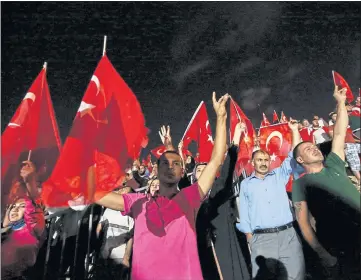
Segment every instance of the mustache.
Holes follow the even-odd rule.
[[[265,165],[261,165],[260,168],[264,168],[262,167],[267,168],[267,166]]]

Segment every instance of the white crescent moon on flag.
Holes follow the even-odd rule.
[[[77,112],[83,112],[84,110],[96,108],[94,107],[97,107],[91,104],[89,104],[83,101],[82,100],[79,108]]]
[[[9,123],[8,126],[11,127],[20,127],[20,125],[15,123]]]
[[[280,144],[279,149],[281,149],[283,142],[283,138],[282,134],[278,131],[273,131],[268,137],[266,141],[266,150],[268,150],[268,145],[270,141],[273,137],[278,137],[280,140]]]
[[[157,153],[160,157],[164,152],[164,149],[159,149],[157,152]]]
[[[35,94],[31,92],[27,92],[23,100],[28,99],[30,99],[34,102],[36,98]]]
[[[95,75],[93,75],[91,79],[91,81],[92,81],[96,84],[97,88],[97,92],[96,95],[98,95],[100,90],[100,82],[97,76]]]
[[[206,123],[206,128],[208,131],[209,121],[210,120],[207,120]]]

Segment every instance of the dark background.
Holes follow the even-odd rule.
[[[62,139],[66,138],[83,95],[102,53],[104,35],[108,35],[107,54],[117,70],[136,94],[145,114],[147,125],[151,130],[149,148],[159,145],[160,141],[157,131],[161,124],[171,124],[174,142],[177,144],[200,101],[205,100],[213,129],[215,115],[211,106],[211,94],[214,89],[219,94],[229,92],[258,128],[262,118],[257,103],[271,120],[274,108],[278,113],[283,110],[287,116],[312,118],[312,114],[317,114],[325,118],[334,107],[332,69],[344,75],[356,96],[360,84],[360,4],[356,2],[304,2],[283,3],[271,2],[91,2],[1,2],[1,52],[2,104],[1,129],[4,130],[31,84],[41,69],[44,61],[48,61],[48,81]]]

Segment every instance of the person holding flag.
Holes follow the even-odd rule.
[[[154,196],[142,194],[127,194],[123,195],[110,193],[96,200],[96,203],[111,209],[122,211],[122,215],[129,215],[134,218],[135,223],[132,276],[132,280],[145,279],[203,279],[197,249],[195,229],[195,223],[198,210],[202,202],[207,196],[213,184],[218,171],[223,162],[226,149],[226,124],[227,114],[225,106],[229,98],[228,94],[224,95],[217,102],[215,93],[213,93],[213,106],[217,116],[216,135],[210,161],[196,184],[178,191],[178,183],[183,175],[182,160],[179,154],[174,151],[166,151],[158,160],[159,192]]]
[[[284,160],[280,167],[270,171],[271,157],[267,151],[260,149],[252,153],[252,164],[254,168],[254,172],[248,177],[241,182],[240,191],[240,223],[236,225],[240,231],[245,233],[251,250],[252,278],[261,279],[277,278],[287,274],[289,279],[304,279],[305,269],[302,247],[293,225],[294,220],[290,204],[286,190],[286,185],[293,171],[291,166],[292,152],[288,152],[288,157]],[[298,123],[291,119],[288,125],[292,132],[292,148],[302,141],[298,129]]]

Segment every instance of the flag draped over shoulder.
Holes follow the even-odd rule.
[[[74,120],[73,125],[64,145],[62,152],[51,176],[43,186],[42,197],[45,205],[52,207],[66,206],[68,201],[78,196],[83,196],[88,203],[100,198],[118,186],[123,180],[126,166],[129,160],[139,157],[142,145],[147,137],[147,131],[143,114],[137,98],[113,66],[105,54],[100,61],[93,75],[84,95]]]
[[[183,141],[184,150],[188,149],[189,144],[193,141],[197,143],[198,150],[199,156],[199,162],[209,162],[211,157],[214,143],[213,141],[211,128],[209,122],[207,111],[203,100],[199,105],[190,122],[186,130],[182,139]]]
[[[56,119],[50,95],[49,88],[46,77],[46,67],[45,65],[32,84],[1,137],[1,157],[2,201],[4,205],[11,189],[13,179],[18,179],[21,162],[29,159],[35,164],[40,181],[46,180],[54,166],[61,150],[61,142]]]

